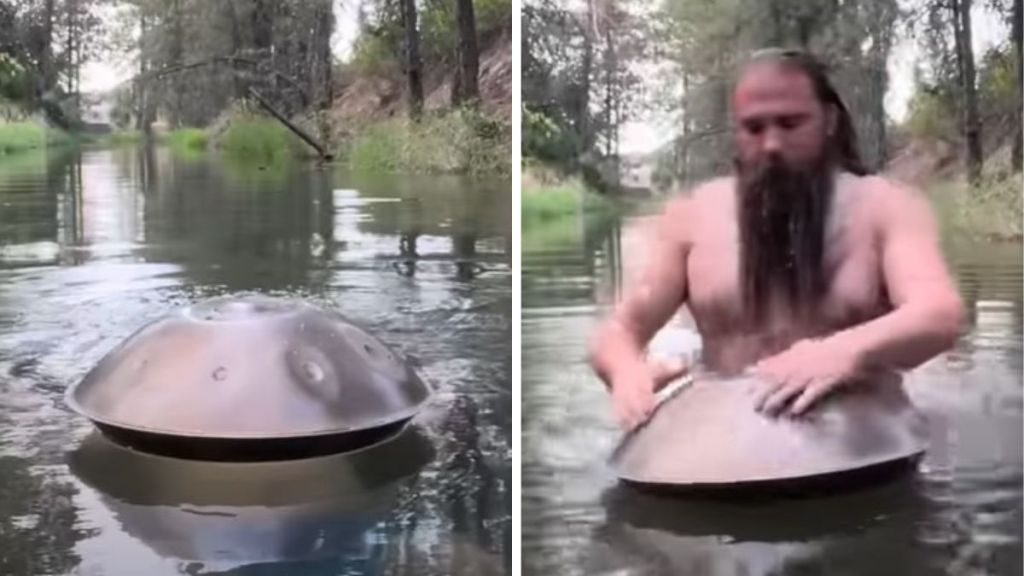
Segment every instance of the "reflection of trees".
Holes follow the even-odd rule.
[[[0,166],[0,244],[26,244],[45,241],[64,243],[67,239],[66,230],[70,227],[73,240],[76,221],[66,207],[78,199],[77,193],[81,186],[80,151],[60,148],[46,151],[30,151],[3,160]]]
[[[78,542],[94,535],[99,531],[79,528],[78,510],[72,502],[78,491],[72,483],[49,478],[30,471],[36,463],[22,458],[6,456],[0,458],[0,548],[0,574],[64,574],[72,572],[81,560],[73,550]]]
[[[244,181],[226,178],[208,162],[177,162],[165,149],[157,152],[157,170],[146,170],[142,175],[151,179],[141,184],[147,190],[146,215],[147,243],[165,259],[180,263],[185,276],[200,284],[224,284],[230,290],[259,288],[270,289],[323,282],[327,276],[313,271],[325,268],[333,248],[333,216],[328,175],[318,170],[291,170],[283,174],[256,170],[253,166]],[[158,171],[161,178],[152,181]]]

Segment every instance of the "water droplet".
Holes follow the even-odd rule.
[[[222,366],[216,369],[213,373],[213,378],[218,381],[224,381],[227,377],[227,369]]]
[[[320,382],[324,377],[324,370],[316,363],[311,361],[307,361],[303,363],[304,376],[313,382]]]

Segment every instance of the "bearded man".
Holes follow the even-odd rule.
[[[643,354],[648,341],[685,303],[702,338],[702,360],[708,369],[727,375],[751,369],[766,383],[753,400],[753,408],[771,415],[803,413],[829,392],[869,375],[892,374],[915,367],[954,345],[963,316],[961,301],[940,252],[937,227],[928,202],[919,192],[866,172],[861,161],[849,112],[831,83],[823,66],[807,53],[789,50],[761,51],[743,66],[732,96],[735,175],[707,182],[669,203],[658,221],[658,233],[639,283],[627,293],[592,342],[591,361],[596,373],[609,385],[618,419],[628,429],[645,420],[653,408],[655,391],[688,368],[647,362]]]

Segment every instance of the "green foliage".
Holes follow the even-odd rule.
[[[348,162],[354,171],[365,173],[454,173],[484,175],[509,175],[511,170],[511,126],[474,109],[464,108],[424,116],[418,123],[404,119],[392,119],[369,126],[354,138],[347,153]]]
[[[294,137],[284,126],[272,119],[255,116],[233,120],[220,140],[220,147],[228,157],[235,161],[265,165],[280,165],[288,161],[300,149]]]
[[[565,119],[558,115],[549,115],[525,105],[522,109],[522,138],[523,156],[536,158],[547,162],[570,166],[575,163],[575,159],[579,155],[581,146],[579,136],[565,126]]]
[[[167,136],[167,142],[172,149],[182,152],[200,152],[206,150],[208,145],[209,137],[205,130],[197,128],[183,128],[170,132]]]
[[[953,234],[975,238],[1011,240],[1020,240],[1024,231],[1024,203],[1022,199],[1022,174],[1003,172],[985,175],[977,185],[971,187],[962,179],[937,183],[927,188],[945,228]]]
[[[397,74],[401,71],[400,55],[385,38],[374,35],[363,34],[355,42],[350,65],[357,74],[366,75],[380,74],[385,75]]]
[[[956,140],[958,131],[955,108],[949,97],[927,87],[919,86],[909,104],[907,116],[905,124],[908,132],[914,138],[925,140],[943,140],[951,143]]]
[[[570,179],[555,184],[524,188],[522,199],[522,220],[524,227],[571,216],[577,216],[589,212],[601,212],[613,209],[613,203],[604,196],[591,192],[579,179]]]
[[[0,123],[0,155],[6,155],[26,150],[39,149],[45,148],[47,144],[47,131],[45,127],[35,122],[25,121],[21,122],[6,122]]]
[[[375,23],[364,30],[355,43],[351,64],[359,72],[365,74],[399,74],[402,68],[401,58],[404,35],[401,18],[397,10],[382,9],[378,15]],[[454,63],[458,39],[458,29],[454,3],[434,0],[424,3],[418,14],[421,53],[424,64],[428,67],[440,62]],[[511,26],[513,13],[511,0],[474,0],[474,14],[478,38],[486,39]]]
[[[0,98],[15,101],[25,101],[29,99],[32,88],[32,78],[24,65],[8,54],[0,53]]]

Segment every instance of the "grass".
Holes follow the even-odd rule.
[[[207,149],[209,142],[209,136],[205,130],[198,128],[183,128],[174,130],[167,134],[166,139],[169,146],[172,150],[188,154],[202,152]]]
[[[522,219],[524,227],[530,225],[582,214],[596,212],[612,212],[615,208],[615,203],[606,197],[590,191],[576,178],[554,183],[540,184],[531,183],[524,185],[522,199]],[[527,176],[524,180],[531,180]]]
[[[405,119],[391,119],[371,125],[358,132],[345,149],[340,151],[339,157],[346,158],[351,169],[356,173],[457,174],[510,177],[511,171],[511,126],[472,109],[459,109],[439,114],[426,114],[418,123]]]
[[[0,156],[12,154],[22,151],[45,148],[48,143],[48,133],[46,127],[38,123],[30,121],[21,121],[17,122],[0,122]]]
[[[219,146],[230,160],[237,162],[254,163],[263,166],[281,166],[301,151],[300,143],[285,127],[273,119],[252,115],[232,120],[219,142]]]
[[[948,232],[963,237],[992,240],[1020,240],[1024,232],[1022,194],[1022,174],[1003,174],[987,175],[977,186],[970,186],[962,179],[934,183],[926,188],[942,225]]]

